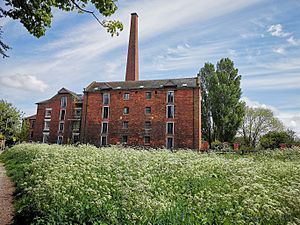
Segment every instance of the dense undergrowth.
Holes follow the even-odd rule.
[[[99,149],[91,146],[82,146],[76,147],[39,144],[22,144],[13,147],[0,155],[1,160],[5,163],[6,168],[16,185],[15,201],[16,209],[16,222],[23,224],[300,224],[300,149],[291,149],[283,151],[276,151],[244,156],[231,154],[231,155],[202,154],[190,151],[180,151],[173,153],[166,151],[139,151],[127,148],[123,149],[117,147],[103,148]]]

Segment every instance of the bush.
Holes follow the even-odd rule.
[[[265,152],[244,157],[237,155],[200,154],[192,151],[180,151],[173,153],[166,151],[139,151],[128,148],[124,149],[116,147],[104,148],[99,149],[91,146],[82,146],[76,147],[39,144],[23,144],[12,147],[0,156],[17,186],[16,199],[16,216],[17,224],[300,224],[300,148],[290,149],[292,150]]]

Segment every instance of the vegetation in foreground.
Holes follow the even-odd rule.
[[[97,149],[91,146],[82,146],[76,147],[39,144],[22,144],[13,147],[2,154],[0,159],[5,162],[6,168],[16,184],[16,220],[26,224],[300,224],[300,148],[262,153],[246,156],[232,155],[201,154],[189,151],[180,151],[173,153],[166,151],[140,151],[115,147]]]

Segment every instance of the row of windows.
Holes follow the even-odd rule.
[[[75,131],[79,131],[80,127],[80,121],[73,121],[72,124],[72,130]],[[44,123],[44,131],[49,131],[50,127],[50,124],[51,120],[45,120]],[[59,124],[58,130],[59,132],[63,132],[64,130],[64,121],[60,121]]]
[[[172,122],[167,122],[166,127],[166,133],[171,135],[174,134],[174,123]],[[107,134],[108,132],[108,122],[102,122],[101,131],[102,134]],[[146,130],[150,130],[152,126],[151,125],[151,121],[145,121],[144,125],[144,129]],[[129,122],[127,121],[123,121],[122,127],[124,128],[122,129],[128,129],[129,127]]]
[[[72,143],[76,143],[79,142],[79,133],[73,133],[72,136]],[[50,136],[49,133],[43,133],[43,143],[49,143]],[[57,138],[57,144],[63,144],[63,136],[61,135],[60,134]]]
[[[166,142],[166,146],[168,149],[172,149],[174,146],[174,138],[172,137],[167,137]],[[127,144],[129,139],[128,135],[124,135],[122,136],[121,137],[120,142],[123,144]],[[108,144],[107,140],[107,136],[101,136],[101,146],[106,146]],[[147,135],[145,136],[144,137],[144,143],[145,145],[149,145],[151,141],[151,137]]]
[[[168,104],[173,103],[174,103],[174,91],[168,91],[167,96],[167,102]],[[103,104],[105,105],[109,105],[110,103],[110,94],[108,93],[104,93],[103,96]],[[124,93],[123,96],[123,100],[129,100],[130,98],[130,94],[128,93]],[[151,92],[146,92],[146,95],[145,96],[147,100],[151,99],[152,97]]]
[[[75,108],[74,111],[74,117],[76,118],[80,118],[81,116],[81,108]],[[51,118],[52,108],[46,108],[45,111],[45,118]],[[61,109],[60,112],[59,118],[60,120],[64,120],[65,118],[66,111],[65,109]]]
[[[174,112],[175,114],[174,105],[167,105],[167,110],[166,114],[167,118],[174,118]],[[102,114],[102,118],[104,119],[108,119],[109,117],[109,108],[108,106],[104,106],[103,109]],[[124,115],[128,115],[129,113],[129,107],[124,107],[123,109],[123,113]],[[151,114],[151,107],[145,107],[145,114],[147,115]]]

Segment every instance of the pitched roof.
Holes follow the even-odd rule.
[[[197,77],[192,77],[194,78],[183,78],[175,79],[153,80],[148,80],[130,81],[108,82],[92,82],[86,89],[85,87],[85,92],[91,92],[105,90],[112,89],[119,90],[140,89],[154,89],[168,87],[185,88],[189,88],[198,87],[198,84]]]
[[[63,87],[63,88],[60,89],[57,94],[52,97],[52,98],[39,102],[35,103],[37,104],[41,104],[49,102],[49,101],[55,97],[60,94],[69,94],[73,96],[77,101],[81,102],[83,99],[83,95],[81,94],[76,94],[76,93],[69,90]]]
[[[37,114],[33,115],[23,118],[25,119],[32,120],[36,119],[36,115]]]

